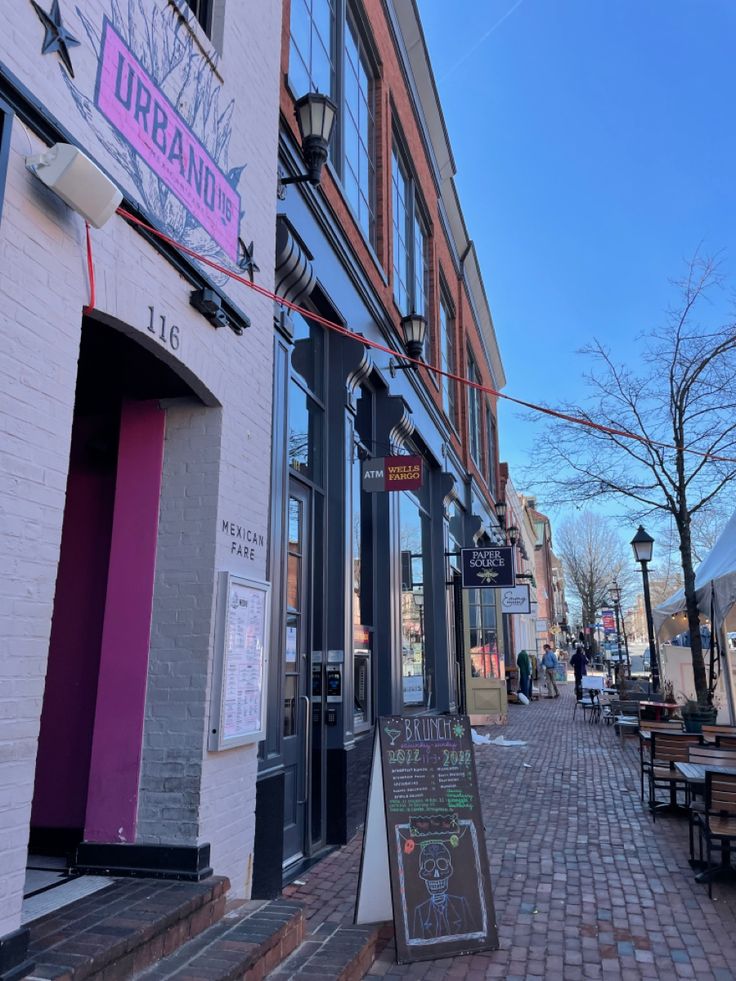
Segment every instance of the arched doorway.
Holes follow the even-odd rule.
[[[155,354],[127,334],[97,320],[84,319],[82,327],[62,534],[37,758],[29,854],[62,856],[66,864],[79,841],[134,841],[145,698],[166,415],[161,400],[196,396],[189,384]]]

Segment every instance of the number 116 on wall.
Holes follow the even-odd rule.
[[[166,315],[160,315],[156,316],[154,307],[150,304],[148,307],[150,315],[147,327],[148,331],[157,336],[159,340],[169,347],[174,351],[178,350],[180,343],[180,327],[174,324],[167,326]]]

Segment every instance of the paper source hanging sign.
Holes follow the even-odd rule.
[[[97,107],[133,150],[152,170],[197,221],[233,260],[237,260],[241,199],[226,176],[171,102],[156,84],[109,21],[105,18],[95,96]]]
[[[513,549],[510,545],[461,549],[462,588],[489,588],[510,587],[515,585],[513,561]]]
[[[422,458],[418,456],[391,456],[383,458],[376,458],[364,461],[362,465],[362,487],[365,492],[372,492],[414,490],[421,488],[423,471],[422,466]]]

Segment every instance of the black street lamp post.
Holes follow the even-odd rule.
[[[620,587],[615,579],[612,584],[612,597],[614,606],[616,626],[618,654],[619,664],[621,660],[621,627],[620,608],[621,594]],[[631,665],[628,645],[624,632],[626,658],[627,664],[627,677],[631,679]]]
[[[631,543],[636,560],[640,563],[642,571],[644,597],[652,677],[652,688],[655,693],[659,690],[659,666],[654,633],[648,574],[647,566],[652,557],[654,539],[646,532],[641,524]]]

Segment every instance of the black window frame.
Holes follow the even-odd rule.
[[[486,442],[487,456],[487,487],[495,501],[497,488],[497,425],[495,415],[490,401],[486,399],[485,408]]]
[[[373,250],[376,246],[378,201],[376,173],[377,169],[376,110],[375,89],[380,73],[380,62],[363,12],[356,0],[330,0],[332,11],[328,56],[330,61],[330,91],[322,93],[330,96],[338,107],[330,148],[329,163],[342,189],[344,198],[361,232]],[[349,30],[357,43],[359,58],[366,72],[369,84],[368,109],[371,124],[368,136],[368,165],[370,173],[368,208],[368,230],[361,220],[361,209],[355,207],[349,195],[346,180],[346,159],[345,122],[347,99],[346,72],[346,35]],[[316,90],[311,64],[304,65],[304,59],[292,33],[290,20],[289,29],[289,66],[286,77],[287,84],[297,99],[307,93],[298,90],[291,70],[292,60],[292,46],[296,49],[306,70],[310,90]],[[314,22],[310,8],[310,22]]]
[[[480,472],[482,473],[483,467],[482,425],[482,410],[481,391],[471,384],[468,388],[468,447],[471,458]],[[480,384],[480,376],[476,361],[469,347],[467,353],[468,367],[467,376],[469,381]],[[472,425],[475,417],[476,425]],[[475,406],[475,413],[472,411]]]
[[[440,282],[438,312],[438,330],[439,348],[438,352],[440,367],[451,374],[458,374],[458,349],[456,332],[457,328],[455,309],[450,297],[449,291],[440,272]],[[453,429],[457,432],[459,427],[458,384],[455,379],[442,375],[440,379],[441,392],[443,410]],[[445,338],[447,338],[448,357],[445,361]],[[445,316],[445,325],[443,329],[443,312]]]
[[[15,114],[11,108],[7,103],[0,99],[0,223],[2,220],[2,215],[7,172],[8,168],[11,142],[12,130]]]
[[[210,39],[211,37],[213,18],[213,11],[216,0],[179,0],[190,11]]]
[[[431,288],[432,266],[431,246],[432,234],[431,224],[419,190],[416,176],[409,162],[410,155],[400,134],[394,127],[391,154],[391,231],[392,253],[391,271],[393,299],[402,316],[418,313],[423,315],[428,323],[424,351],[433,352],[434,334],[431,313]],[[405,236],[407,260],[406,279],[406,309],[402,308],[397,292],[396,259],[394,252],[394,240],[396,224],[396,217],[393,212],[394,206],[394,159],[405,180],[407,191],[405,198]],[[416,252],[415,224],[420,224],[423,236],[424,305],[422,310],[417,309],[417,299],[415,286]]]

